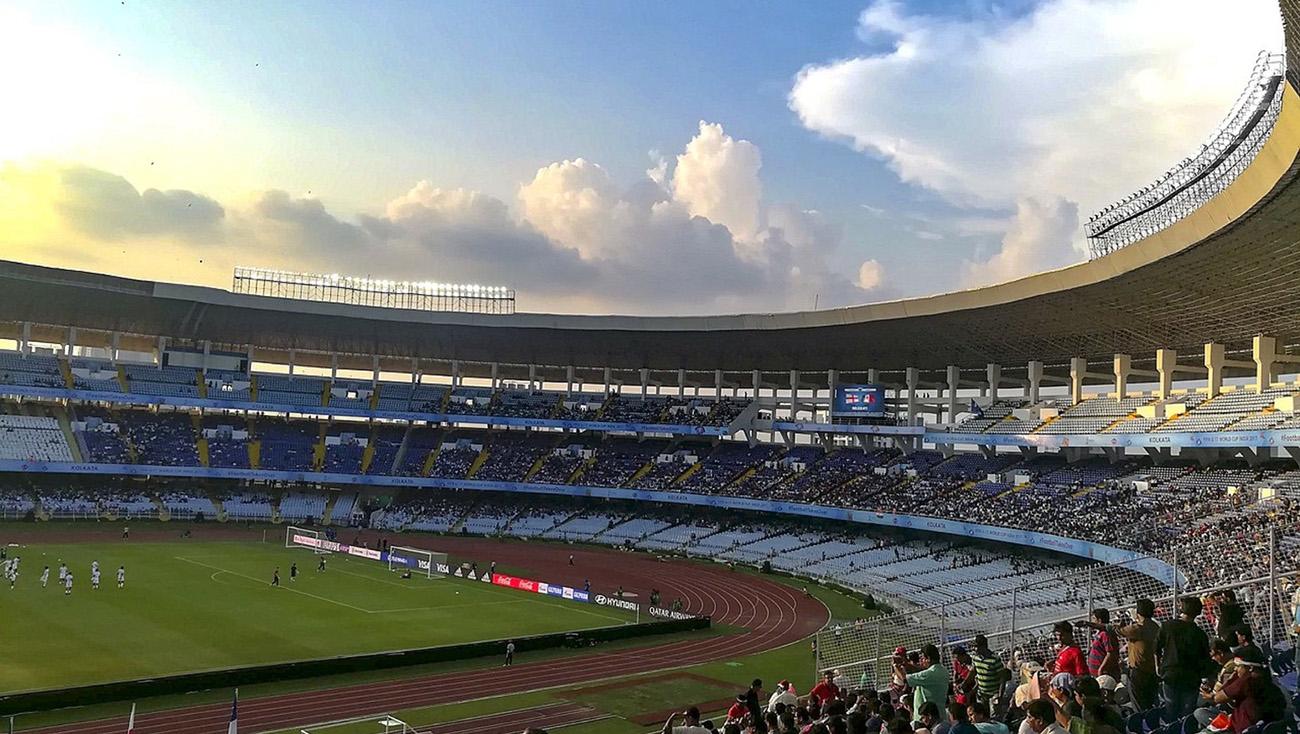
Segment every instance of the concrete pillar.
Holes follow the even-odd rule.
[[[372,355],[372,388],[374,388],[378,383],[380,379],[380,362],[379,355],[377,354]]]
[[[1115,391],[1117,400],[1122,400],[1127,397],[1127,385],[1131,370],[1131,355],[1123,354],[1114,354]]]
[[[70,357],[77,342],[77,328],[74,326],[68,328],[66,337],[67,341],[65,348],[65,354]]]
[[[490,377],[492,390],[495,391],[499,388],[500,383],[499,376],[499,363],[495,362],[490,364]]]
[[[460,370],[460,365],[458,360],[451,360],[451,384],[453,388],[460,387],[461,383]]]
[[[114,330],[111,334],[111,338],[109,354],[110,360],[112,363],[116,364],[119,358],[120,333]],[[163,360],[159,359],[159,367],[161,368]],[[206,359],[204,365],[206,368]]]
[[[641,398],[644,402],[648,395],[648,387],[649,385],[648,380],[649,370],[646,368],[642,368],[638,371],[640,376]]]
[[[249,374],[252,372],[254,360],[254,348],[252,345],[248,345],[246,351],[246,366],[245,373]],[[161,359],[162,352],[165,347],[165,338],[159,338],[159,358]]]
[[[948,400],[946,421],[950,423],[954,423],[957,413],[957,394],[960,382],[960,368],[954,364],[947,367],[947,396]]]
[[[1027,366],[1027,382],[1025,388],[1025,394],[1031,404],[1037,403],[1039,399],[1044,366],[1041,361],[1030,361]]]
[[[752,371],[752,387],[755,400],[759,397],[762,383],[761,378],[761,372],[757,369]]]
[[[338,353],[332,353],[331,356],[330,378],[332,382],[337,379],[338,361]]]
[[[606,396],[610,393],[612,382],[612,369],[608,366],[603,369],[604,393]]]
[[[869,384],[878,384],[880,381],[879,370],[874,368],[867,369],[867,380]]]
[[[528,364],[528,373],[529,391],[539,390],[539,386],[537,378],[536,364]]]
[[[1084,381],[1087,371],[1087,362],[1085,358],[1076,357],[1070,359],[1070,391],[1072,404],[1078,404],[1082,399]]]
[[[1223,374],[1226,351],[1224,345],[1212,342],[1204,344],[1204,363],[1207,370],[1207,391],[1210,398],[1218,396],[1222,392]]]
[[[1177,354],[1175,350],[1169,349],[1157,349],[1156,354],[1156,369],[1158,377],[1158,396],[1162,399],[1166,399],[1172,391],[1172,384],[1177,363]]]
[[[682,399],[685,395],[685,371],[682,367],[677,370],[677,375],[678,397]]]
[[[295,365],[296,353],[294,349],[290,349],[288,353],[288,373],[290,376],[294,375]]]
[[[987,391],[986,395],[996,401],[999,396],[999,389],[1001,381],[1001,372],[1002,368],[999,364],[989,363],[986,368],[987,378]]]
[[[575,377],[575,369],[573,365],[569,365],[566,369],[566,396],[571,396],[573,392]]]
[[[919,369],[912,367],[907,367],[905,374],[905,378],[907,389],[907,425],[917,425],[916,417],[916,394],[919,381]]]
[[[789,376],[790,384],[790,417],[793,421],[797,412],[800,407],[799,396],[799,385],[800,375],[798,370],[790,370]]]
[[[419,384],[421,378],[420,367],[418,358],[411,358],[409,371],[410,371],[412,385]]]
[[[1273,368],[1276,357],[1276,339],[1270,336],[1258,335],[1253,338],[1252,351],[1256,369],[1256,392],[1262,392],[1270,386],[1273,376]]]
[[[724,387],[723,382],[723,372],[719,369],[715,369],[714,379],[715,395],[715,400],[720,400],[723,396],[723,391]]]

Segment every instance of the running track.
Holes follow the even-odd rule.
[[[240,731],[261,732],[393,711],[579,683],[742,656],[778,647],[807,637],[825,624],[829,613],[821,603],[788,586],[761,577],[733,572],[722,565],[659,561],[648,555],[559,545],[498,541],[488,539],[402,536],[401,544],[425,546],[448,552],[453,559],[476,559],[482,569],[493,559],[504,568],[532,571],[540,580],[580,587],[588,579],[594,592],[610,594],[618,586],[644,600],[652,589],[659,589],[666,604],[679,597],[689,612],[711,616],[714,621],[745,628],[745,632],[702,640],[676,642],[579,656],[530,664],[524,660],[510,668],[489,668],[244,700],[239,707]],[[225,731],[230,711],[229,702],[136,715],[135,734],[209,734]],[[119,734],[126,729],[123,717],[31,730],[39,734]]]

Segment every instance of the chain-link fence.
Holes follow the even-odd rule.
[[[1293,628],[1293,593],[1300,589],[1300,565],[1294,562],[1294,548],[1278,546],[1275,531],[1253,541],[1226,538],[1185,547],[1161,557],[1143,557],[1121,564],[1098,564],[1066,573],[1021,575],[975,584],[971,595],[945,603],[865,620],[833,620],[816,635],[814,662],[816,672],[835,668],[850,684],[883,686],[892,672],[891,659],[896,648],[915,651],[928,644],[938,645],[946,665],[951,663],[950,650],[957,645],[970,647],[977,633],[987,636],[990,647],[1008,662],[1052,659],[1054,624],[1087,619],[1094,608],[1109,608],[1114,626],[1126,624],[1137,598],[1151,599],[1157,606],[1157,620],[1172,617],[1180,595],[1208,597],[1218,591],[1232,589],[1259,641],[1270,645],[1286,638]],[[1212,599],[1200,621],[1209,628],[1218,619]]]

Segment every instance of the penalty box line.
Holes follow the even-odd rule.
[[[297,589],[282,585],[278,587],[294,593],[360,612],[370,614],[378,613],[376,611],[367,609]],[[269,586],[269,581],[207,563],[180,556],[173,556],[178,560],[236,576]]]

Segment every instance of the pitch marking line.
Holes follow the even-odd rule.
[[[269,582],[252,576],[180,556],[173,556],[178,560],[250,580],[265,585],[269,586]],[[332,604],[340,606],[364,613],[371,614],[376,612],[333,599],[313,594],[308,592],[282,585],[282,589]]]

